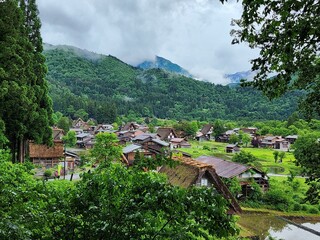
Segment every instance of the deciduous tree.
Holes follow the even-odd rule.
[[[255,48],[260,50],[260,56],[252,60],[252,70],[257,73],[252,82],[248,82],[245,85],[253,86],[261,90],[270,98],[277,97],[289,90],[296,89],[303,89],[307,91],[307,96],[304,102],[304,109],[310,114],[313,112],[320,113],[320,80],[319,76],[320,64],[319,56],[320,44],[320,4],[319,0],[307,0],[301,1],[289,0],[285,1],[279,0],[272,1],[266,0],[242,0],[243,12],[240,20],[234,20],[233,24],[239,27],[230,33],[234,36],[233,43],[247,42],[251,48]],[[274,77],[270,78],[270,74],[276,74]]]

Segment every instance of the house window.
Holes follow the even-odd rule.
[[[208,179],[206,178],[201,178],[201,186],[206,186],[207,188],[208,184]]]

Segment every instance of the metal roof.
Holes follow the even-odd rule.
[[[129,145],[123,148],[123,150],[122,150],[124,154],[126,154],[130,152],[132,152],[141,148],[142,146],[136,144],[133,144]]]
[[[166,142],[159,139],[152,139],[152,141],[159,144],[160,145],[165,146],[169,146],[169,143]]]
[[[229,178],[233,178],[231,177],[237,176],[251,168],[251,167],[238,163],[227,161],[224,160],[219,158],[208,156],[201,156],[196,159],[196,160],[213,166],[217,173],[220,177]]]

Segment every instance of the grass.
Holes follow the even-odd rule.
[[[295,165],[295,160],[294,156],[292,152],[285,152],[286,155],[282,162],[283,163],[275,163],[273,153],[276,150],[272,149],[259,148],[247,147],[242,147],[241,150],[249,152],[253,154],[258,160],[256,166],[263,169],[262,170],[269,173],[270,168],[283,168],[283,171],[278,174],[283,174],[285,175],[290,174],[290,171],[295,172],[293,173],[300,174],[300,168]],[[231,160],[234,154],[225,152],[225,148],[229,143],[223,143],[212,141],[206,141],[202,142],[194,141],[190,141],[191,148],[187,149],[187,148],[181,150],[188,153],[192,155],[193,159],[203,155],[219,157],[225,160]]]

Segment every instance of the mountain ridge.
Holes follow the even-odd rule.
[[[83,115],[97,119],[100,122],[114,122],[117,116],[126,116],[133,121],[134,117],[149,117],[192,120],[232,119],[285,119],[296,110],[296,99],[299,94],[289,94],[277,100],[271,102],[259,92],[251,88],[230,87],[197,80],[160,69],[152,69],[144,70],[130,65],[113,56],[101,55],[98,60],[92,60],[92,57],[85,52],[64,47],[51,47],[45,49],[44,54],[47,60],[48,72],[47,77],[49,84],[50,95],[53,100],[54,110],[74,118]]]

